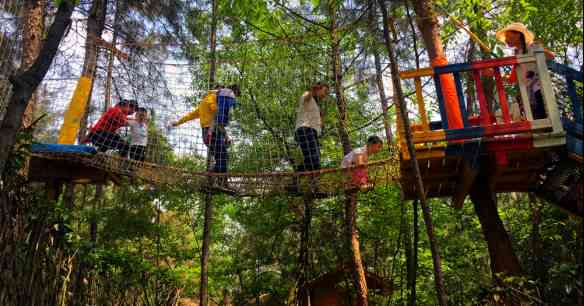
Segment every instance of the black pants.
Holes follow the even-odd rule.
[[[215,129],[212,134],[209,143],[209,154],[213,155],[215,163],[214,165],[213,172],[222,173],[226,173],[227,171],[229,158],[227,149],[228,145],[226,143],[226,135],[221,130]]]
[[[547,117],[545,109],[544,101],[541,90],[539,90],[534,93],[534,100],[531,105],[534,119],[543,119]]]
[[[297,171],[301,172],[305,171],[309,171],[320,170],[320,145],[318,139],[317,131],[315,129],[306,127],[301,127],[296,130],[295,135],[295,139],[302,151],[304,159],[304,163],[298,167]]]
[[[88,137],[89,141],[95,146],[96,146],[99,152],[104,152],[110,149],[117,150],[119,151],[121,157],[127,157],[128,153],[130,147],[127,142],[122,139],[118,134],[114,132],[104,131],[98,131],[89,134]]]
[[[144,161],[145,159],[145,154],[146,146],[138,145],[131,145],[130,148],[129,155],[131,159],[139,161]]]

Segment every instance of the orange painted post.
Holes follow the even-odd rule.
[[[439,76],[440,80],[440,84],[442,91],[444,99],[444,104],[446,112],[448,124],[448,129],[454,129],[463,128],[464,126],[459,106],[458,95],[457,95],[455,82],[452,74],[443,74]],[[432,60],[432,67],[439,66],[447,65],[449,63],[445,57],[439,57]]]

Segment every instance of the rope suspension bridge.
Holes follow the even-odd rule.
[[[428,197],[454,197],[454,206],[461,206],[476,172],[480,159],[491,159],[496,192],[520,192],[535,191],[540,186],[549,189],[546,168],[565,159],[577,164],[582,164],[582,115],[581,92],[582,73],[567,66],[551,62],[547,64],[541,51],[534,56],[510,57],[479,62],[455,64],[402,72],[401,77],[405,86],[412,81],[416,93],[415,103],[420,120],[411,125],[417,156],[422,168],[422,177]],[[92,147],[73,145],[35,145],[29,174],[31,178],[40,180],[54,178],[77,180],[117,179],[121,176],[135,177],[152,184],[187,184],[195,191],[225,192],[237,196],[264,196],[286,194],[294,180],[301,180],[301,193],[311,192],[325,196],[336,194],[353,187],[345,175],[346,169],[339,169],[337,160],[331,163],[338,166],[310,172],[295,172],[283,156],[268,152],[268,159],[241,160],[240,165],[256,164],[253,170],[216,173],[205,171],[206,150],[200,138],[195,138],[189,147],[195,148],[196,164],[186,167],[159,162],[139,161],[98,152]],[[398,117],[398,143],[389,154],[368,164],[369,187],[400,183],[407,198],[415,198],[415,185],[403,134],[405,128]],[[547,117],[535,119],[526,89],[526,80],[518,78],[519,93],[517,99],[513,99],[514,85],[505,84],[499,71],[513,66],[522,67],[529,64],[536,64],[542,87]],[[455,128],[449,126],[445,96],[440,85],[441,76],[453,75],[463,126]],[[433,78],[437,100],[425,98],[421,85],[424,78]],[[227,177],[229,189],[209,187],[208,177]],[[262,142],[242,133],[231,148],[232,154],[238,155],[239,142]],[[494,80],[494,97],[489,104],[485,91],[485,83]],[[481,71],[495,70],[493,78],[481,77]],[[567,184],[561,188],[570,188],[569,175],[564,175],[563,181],[555,184]],[[438,105],[439,114],[433,114],[427,110]],[[150,153],[151,160],[163,160],[160,156]],[[554,89],[553,82],[560,82],[562,89]],[[256,134],[269,134],[269,130],[261,130]],[[150,148],[151,152],[160,152],[160,148]],[[581,208],[573,207],[573,211],[581,212]],[[245,149],[253,149],[253,145]]]
[[[230,156],[228,173],[210,172],[209,162],[213,162],[199,127],[190,122],[174,128],[168,127],[191,109],[189,103],[161,102],[156,95],[170,95],[160,75],[166,73],[173,75],[177,83],[186,83],[179,65],[170,65],[164,72],[153,69],[156,64],[144,65],[133,56],[116,49],[114,44],[99,40],[96,45],[124,63],[126,78],[120,78],[113,83],[118,97],[139,97],[140,103],[146,110],[147,137],[140,159],[112,150],[100,150],[100,146],[113,140],[107,138],[89,145],[81,143],[78,138],[96,117],[94,113],[106,112],[109,102],[100,111],[87,105],[88,97],[111,96],[110,92],[102,93],[94,89],[95,76],[80,76],[65,114],[54,112],[52,126],[60,125],[60,139],[51,143],[36,143],[32,145],[28,175],[31,181],[88,183],[123,182],[124,177],[154,185],[186,185],[193,191],[220,193],[252,197],[313,194],[325,197],[343,193],[346,189],[357,188],[364,190],[395,184],[400,184],[407,198],[416,198],[415,179],[404,137],[405,129],[412,129],[417,159],[422,169],[422,180],[428,197],[452,197],[454,206],[461,207],[482,161],[489,161],[497,192],[520,192],[558,189],[560,194],[549,198],[563,198],[583,183],[574,184],[574,174],[566,169],[582,163],[582,72],[556,62],[547,62],[542,50],[533,55],[517,56],[474,62],[443,65],[401,72],[401,85],[415,93],[408,105],[408,111],[418,118],[409,126],[403,126],[399,113],[396,121],[398,140],[367,163],[368,180],[365,186],[353,184],[348,173],[354,169],[340,168],[341,149],[333,149],[336,118],[329,115],[322,145],[330,155],[322,156],[322,168],[314,171],[297,171],[302,163],[301,151],[294,139],[294,121],[298,100],[283,97],[298,97],[322,76],[314,73],[314,65],[299,66],[298,62],[305,62],[304,54],[279,59],[276,67],[265,67],[259,59],[251,73],[230,61],[221,62],[220,78],[224,84],[238,83],[242,89],[239,107],[232,116],[235,121],[227,130],[232,142],[227,150]],[[535,117],[528,91],[528,80],[520,76],[515,84],[506,84],[501,71],[515,67],[519,71],[525,70],[534,65],[541,84],[545,111],[545,117]],[[384,133],[385,129],[381,122],[373,121],[353,131],[352,139],[366,139],[367,135]],[[191,87],[183,85],[178,91],[181,96],[205,96],[207,85],[199,80]],[[2,109],[10,90],[7,77],[13,69],[3,60],[1,85]],[[363,108],[371,110],[361,115],[364,121],[383,117],[379,106],[368,100]],[[114,135],[130,146],[131,130],[122,126]],[[3,38],[1,51],[8,54],[19,48],[13,40]],[[251,84],[262,84],[275,90],[255,90]],[[582,215],[583,207],[565,207]],[[454,89],[445,90],[444,83],[454,83]],[[212,183],[219,180],[226,180],[224,187]],[[253,120],[236,120],[242,114]],[[260,101],[273,101],[264,106]],[[296,76],[291,84],[289,76]]]

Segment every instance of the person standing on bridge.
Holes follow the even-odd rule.
[[[496,33],[496,38],[515,50],[515,55],[521,55],[526,54],[533,55],[535,45],[534,35],[523,23],[515,22],[508,25]],[[543,96],[541,90],[541,84],[538,76],[537,75],[537,67],[535,63],[525,64],[525,77],[527,81],[527,86],[529,97],[529,101],[531,106],[534,119],[541,119],[546,118],[546,114]],[[509,82],[513,83],[517,82],[517,76],[516,67],[514,67],[508,79]],[[544,49],[547,59],[553,59],[554,55],[551,51]]]
[[[202,139],[204,144],[208,147],[211,136],[212,128],[215,119],[215,115],[217,111],[217,94],[219,90],[223,89],[223,85],[217,85],[213,90],[209,90],[207,94],[203,98],[195,110],[185,115],[181,118],[175,122],[171,123],[171,127],[176,127],[192,120],[196,119],[200,119],[200,125],[202,132]]]
[[[310,90],[303,93],[298,102],[295,129],[295,140],[303,153],[303,164],[298,166],[296,170],[300,172],[320,170],[321,166],[320,161],[320,148],[319,137],[322,133],[324,125],[323,121],[322,102],[328,94],[329,90],[329,86],[323,83],[319,82],[312,86]]]
[[[121,138],[121,137],[117,132],[119,128],[128,125],[128,121],[127,116],[133,114],[138,108],[138,103],[134,100],[122,100],[115,106],[108,109],[100,118],[97,122],[90,130],[86,138],[81,142],[85,143],[90,142],[101,152],[105,152],[109,149],[118,150],[121,157],[127,157],[130,145]]]
[[[209,143],[209,152],[213,155],[215,162],[213,169],[213,172],[220,173],[226,173],[228,170],[228,164],[229,158],[227,149],[231,142],[226,130],[226,128],[229,124],[230,120],[230,110],[237,105],[236,98],[240,96],[240,90],[238,85],[234,84],[219,90],[217,94],[217,110]],[[226,181],[223,177],[219,185],[225,185]]]
[[[145,157],[146,149],[148,141],[148,113],[146,108],[140,107],[136,110],[135,119],[128,119],[128,124],[130,128],[130,146],[129,157],[134,160],[139,161],[144,161]]]

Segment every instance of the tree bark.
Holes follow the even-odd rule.
[[[380,101],[382,107],[384,130],[386,135],[387,147],[391,149],[391,144],[393,141],[393,137],[389,120],[389,113],[388,98],[387,98],[383,83],[383,72],[381,64],[381,59],[376,45],[371,46],[374,57],[375,68],[376,74],[376,83],[378,90]],[[374,37],[377,37],[378,26],[377,25],[375,13],[376,13],[376,4],[375,0],[369,0],[369,27]]]
[[[209,252],[211,240],[210,238],[212,226],[213,218],[213,201],[211,192],[204,195],[205,204],[204,215],[203,242],[201,256],[201,264],[200,287],[199,302],[200,306],[208,306],[208,270]]]
[[[204,216],[203,242],[201,254],[201,265],[200,288],[200,306],[207,306],[209,298],[208,295],[208,268],[209,252],[211,240],[211,233],[213,218],[213,199],[212,194],[209,192],[204,195],[204,203],[205,207]],[[209,39],[210,44],[209,65],[209,88],[215,87],[216,65],[216,42],[217,18],[218,0],[212,0],[212,14],[211,31]],[[208,152],[206,161],[207,165],[207,170],[209,170],[211,165],[210,153]],[[208,179],[208,184],[211,185],[213,177]],[[220,178],[225,180],[228,178]]]
[[[414,5],[414,10],[417,16],[416,21],[421,33],[429,56],[431,60],[437,58],[445,56],[440,36],[440,29],[438,21],[433,9],[433,2],[430,0],[423,0],[421,1],[412,1]]]
[[[106,81],[105,95],[105,99],[103,111],[105,112],[112,104],[112,94],[113,70],[113,66],[115,59],[113,49],[108,55],[108,63]],[[120,31],[119,26],[121,15],[125,12],[125,8],[127,4],[123,4],[121,0],[116,0],[116,9],[114,17],[113,31],[112,38],[112,45],[114,48],[116,47],[118,35]]]
[[[368,290],[365,275],[365,273],[360,252],[359,238],[356,225],[357,215],[357,201],[358,193],[354,191],[350,191],[345,194],[345,214],[346,238],[349,244],[351,252],[352,265],[353,283],[357,292],[357,305],[368,305]]]
[[[470,197],[474,205],[475,211],[481,224],[483,234],[487,242],[490,258],[490,264],[492,273],[495,280],[499,281],[498,273],[503,273],[509,275],[517,275],[521,273],[520,264],[513,250],[511,241],[498,214],[497,207],[497,199],[486,173],[482,172],[478,176],[470,191]]]
[[[210,47],[209,70],[209,87],[210,89],[215,87],[216,77],[216,49],[217,27],[217,23],[218,15],[217,17],[218,4],[218,0],[212,0],[212,11],[211,22],[210,43]]]
[[[542,239],[541,240],[540,226],[542,218],[541,213],[541,205],[533,192],[528,194],[530,208],[532,213],[531,247],[532,251],[532,257],[531,261],[532,265],[532,273],[534,273],[535,277],[538,282],[537,285],[540,289],[541,294],[540,298],[545,301],[546,299],[546,290],[548,283],[548,271],[544,256],[544,247]]]
[[[82,71],[82,76],[88,77],[92,79],[91,90],[90,92],[93,91],[93,82],[97,65],[98,51],[96,43],[98,38],[101,38],[105,25],[105,20],[108,0],[94,0],[91,7],[87,22],[87,32],[85,52],[84,63]],[[87,100],[81,121],[79,126],[78,137],[79,140],[85,136],[88,116],[88,111],[91,100],[92,94],[90,93]]]
[[[332,62],[332,72],[334,80],[334,87],[336,98],[336,102],[339,114],[338,121],[338,129],[339,135],[343,149],[345,155],[351,152],[352,149],[346,126],[348,118],[347,113],[347,108],[343,90],[343,74],[341,61],[340,44],[340,39],[337,27],[337,20],[336,16],[337,12],[336,3],[330,3],[331,24],[330,28],[331,40],[331,48],[332,52],[331,56]]]
[[[419,233],[418,210],[418,201],[414,201],[413,206],[413,227],[414,231],[413,244],[412,265],[410,271],[412,274],[411,279],[411,283],[409,284],[410,290],[410,294],[408,298],[408,305],[412,306],[416,305],[416,293],[417,272],[418,262],[418,249]]]
[[[310,300],[310,292],[307,290],[306,285],[309,280],[309,265],[310,256],[309,252],[310,248],[310,227],[312,218],[311,207],[313,203],[313,199],[310,197],[304,197],[304,202],[303,225],[301,239],[300,243],[299,262],[298,291],[297,302],[298,300],[300,306],[307,306],[311,305]]]
[[[358,193],[355,191],[347,191],[345,194],[345,220],[346,240],[350,249],[352,265],[353,283],[357,292],[357,305],[368,306],[368,290],[361,255],[356,225],[357,215],[357,199]],[[343,147],[344,155],[350,153],[352,149],[346,125],[348,119],[346,101],[343,93],[341,56],[340,49],[340,39],[337,26],[337,5],[334,1],[329,3],[329,13],[331,18],[330,33],[331,37],[332,63],[332,71],[334,79],[334,87],[336,98],[336,102],[339,114],[338,121],[338,129],[341,142]]]
[[[448,297],[444,285],[443,273],[441,267],[441,259],[439,253],[439,247],[434,235],[433,226],[430,209],[427,204],[425,194],[422,178],[414,147],[410,128],[410,124],[400,80],[398,66],[393,47],[393,43],[390,37],[388,25],[390,21],[384,0],[378,0],[379,5],[383,16],[383,34],[390,62],[390,66],[394,90],[394,99],[398,106],[404,128],[405,137],[412,166],[416,180],[416,190],[418,199],[422,207],[423,215],[432,255],[433,261],[435,284],[439,305],[444,306],[448,304]]]
[[[71,16],[73,11],[74,5],[71,0],[65,0],[60,2],[54,21],[50,27],[41,49],[33,64],[28,69],[18,72],[10,77],[10,81],[13,86],[13,92],[8,104],[5,116],[0,127],[0,160],[0,174],[4,171],[5,164],[15,143],[17,131],[22,124],[22,118],[29,101],[32,95],[46,74],[55,56],[62,38],[71,21]]]
[[[44,29],[44,19],[46,6],[44,0],[29,0],[24,2],[23,9],[24,14],[23,21],[24,19],[23,44],[23,54],[22,58],[21,69],[28,69],[33,63],[40,51]],[[35,106],[37,102],[36,90],[30,99],[23,116],[22,127],[28,127],[33,121]]]
[[[415,11],[417,16],[416,20],[429,56],[430,62],[432,66],[446,65],[448,62],[443,49],[440,34],[440,27],[435,13],[433,7],[433,0],[420,0],[418,1],[413,1]],[[449,128],[462,128],[463,124],[462,117],[455,88],[454,78],[452,74],[444,74],[439,77],[441,82],[441,86],[443,97],[444,107],[446,111],[446,118],[441,119],[447,122]]]

